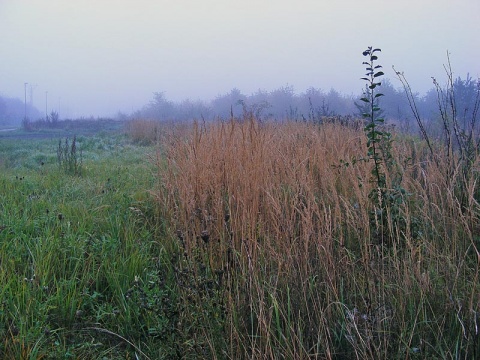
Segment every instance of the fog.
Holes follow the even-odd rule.
[[[375,0],[297,0],[227,1],[223,0],[129,1],[122,0],[82,1],[48,0],[0,0],[0,96],[26,100],[41,111],[58,111],[61,117],[113,116],[119,111],[129,114],[150,102],[156,92],[161,92],[170,100],[211,100],[236,88],[245,94],[253,94],[259,90],[268,92],[286,86],[299,93],[311,87],[328,91],[332,88],[344,94],[360,93],[364,85],[359,79],[364,73],[362,50],[371,45],[382,49],[379,61],[394,86],[400,86],[390,66],[404,71],[414,90],[423,93],[432,87],[431,77],[445,78],[443,66],[448,49],[455,76],[466,77],[468,72],[474,79],[480,77],[480,49],[477,45],[480,32],[480,0],[405,0],[396,2]]]

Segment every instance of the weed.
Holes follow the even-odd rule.
[[[367,82],[366,91],[360,100],[368,104],[368,112],[361,114],[368,122],[364,130],[368,139],[367,144],[368,150],[367,155],[369,160],[373,160],[374,164],[372,175],[376,183],[376,187],[382,191],[386,188],[386,169],[383,168],[388,165],[392,158],[390,150],[391,146],[391,134],[380,130],[379,126],[383,124],[385,120],[376,114],[381,110],[378,104],[378,98],[385,95],[374,90],[382,83],[377,81],[379,77],[384,76],[383,72],[379,70],[383,66],[374,64],[378,57],[375,53],[381,51],[381,49],[370,47],[362,53],[368,57],[369,61],[363,62],[367,69],[366,77],[361,78]],[[380,147],[386,148],[382,155]],[[383,193],[379,202],[383,202],[384,198]]]
[[[76,175],[82,175],[82,150],[77,151],[77,145],[76,136],[74,136],[70,144],[67,137],[63,145],[61,140],[59,140],[57,151],[57,160],[59,167],[63,169],[67,174]]]
[[[433,135],[428,133],[416,105],[411,87],[403,72],[398,71],[393,67],[395,72],[403,87],[411,109],[419,127],[422,135],[428,146],[433,160],[439,164],[439,153],[444,154],[447,161],[445,168],[446,178],[450,180],[450,186],[454,188],[455,195],[459,200],[464,211],[468,211],[470,202],[469,197],[472,190],[476,201],[480,199],[480,192],[477,185],[471,190],[471,183],[477,183],[478,178],[475,161],[480,146],[478,120],[478,110],[480,106],[480,81],[472,82],[470,78],[465,81],[454,79],[449,53],[447,51],[447,63],[444,67],[447,79],[447,84],[445,88],[440,85],[436,78],[432,78],[437,96],[437,104],[442,126],[442,134],[443,144],[434,149],[432,143]],[[461,108],[461,104],[466,108]]]
[[[405,221],[401,214],[401,207],[407,192],[401,186],[402,175],[395,163],[392,146],[392,135],[384,124],[386,119],[378,115],[382,112],[378,100],[385,95],[376,90],[382,85],[379,79],[385,74],[381,70],[382,66],[377,64],[379,48],[368,47],[362,54],[369,60],[362,63],[366,66],[366,77],[361,79],[367,82],[363,96],[360,100],[366,104],[366,111],[362,114],[367,123],[364,129],[367,140],[367,161],[373,161],[373,166],[371,174],[374,187],[370,192],[369,197],[374,207],[370,214],[370,222],[373,234],[377,243],[392,242],[391,238],[396,236],[391,232],[404,231],[404,226],[399,228],[400,223]]]

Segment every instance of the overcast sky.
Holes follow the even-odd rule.
[[[237,88],[248,96],[260,89],[270,91],[289,84],[299,94],[311,86],[328,91],[332,87],[345,94],[360,93],[363,87],[361,78],[364,72],[362,51],[369,45],[381,48],[380,62],[394,86],[401,86],[394,78],[391,66],[404,71],[414,90],[423,93],[432,87],[431,76],[444,80],[443,66],[448,49],[456,76],[466,77],[467,72],[476,79],[480,74],[480,0],[241,0],[71,0],[0,0],[0,94],[24,99],[24,83],[28,82],[27,102],[32,84],[33,103],[42,111],[45,107],[45,92],[48,91],[49,110],[59,110],[61,117],[114,115],[118,110],[128,113],[151,101],[153,92],[164,92],[168,99],[179,101],[186,98],[208,100]]]

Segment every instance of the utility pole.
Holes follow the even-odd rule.
[[[24,84],[24,109],[25,113],[24,118],[25,122],[27,119],[27,110],[26,99],[27,87],[28,83],[26,81]]]
[[[36,89],[38,85],[34,84],[35,85],[30,84],[30,104],[33,108],[33,98],[35,87]]]

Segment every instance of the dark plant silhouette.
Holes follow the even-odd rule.
[[[60,167],[63,168],[66,173],[74,175],[82,175],[82,152],[77,150],[76,136],[74,136],[70,145],[68,138],[66,138],[64,144],[60,139],[57,148],[57,161]]]

